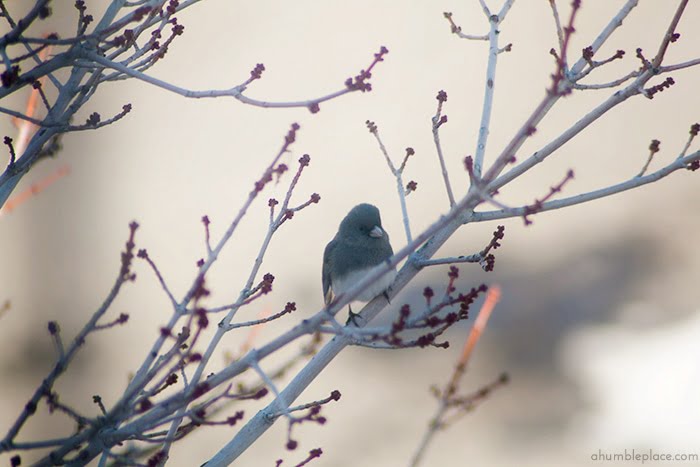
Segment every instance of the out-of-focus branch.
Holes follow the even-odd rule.
[[[8,107],[0,108],[0,112],[8,114],[35,124],[38,128],[22,151],[17,153],[17,163],[0,174],[0,207],[4,204],[23,176],[28,173],[57,136],[67,132],[101,128],[114,123],[126,115],[126,110],[109,119],[99,119],[99,113],[93,111],[89,120],[83,126],[70,123],[76,113],[89,102],[97,89],[103,82],[131,78],[139,79],[184,96],[196,98],[232,96],[242,103],[270,108],[306,107],[313,113],[318,112],[320,104],[352,92],[369,92],[372,88],[370,81],[375,66],[383,60],[388,50],[383,46],[367,68],[345,80],[343,88],[323,96],[301,101],[273,102],[249,97],[243,93],[252,81],[259,78],[265,67],[261,64],[255,67],[248,80],[227,90],[190,91],[149,76],[143,73],[164,57],[176,38],[184,33],[184,26],[179,23],[175,15],[199,1],[157,0],[131,2],[124,0],[112,0],[94,28],[95,19],[88,11],[88,6],[84,0],[76,0],[73,6],[77,10],[76,36],[62,39],[53,33],[40,37],[32,37],[30,25],[51,15],[52,11],[47,0],[36,0],[29,12],[18,21],[14,21],[4,2],[0,11],[12,29],[0,39],[0,71],[4,67],[0,89],[0,99],[18,91],[29,85],[34,87],[47,109],[47,115],[43,118]],[[67,70],[70,76],[63,83],[54,76],[58,70]],[[48,77],[55,90],[44,92],[41,81]],[[66,5],[53,7],[66,14]],[[50,46],[56,49],[51,56],[46,56]]]
[[[132,261],[134,256],[134,236],[138,226],[135,222],[130,225],[130,231],[125,250],[122,254],[122,259],[119,272],[113,286],[102,304],[73,340],[68,348],[61,351],[58,360],[49,374],[42,382],[36,390],[20,415],[0,442],[0,453],[15,449],[15,438],[30,416],[36,412],[40,400],[49,394],[55,382],[66,370],[78,351],[83,345],[88,335],[96,330],[99,322],[104,316],[118,295],[123,285],[127,282],[133,281],[135,277],[131,270]],[[49,324],[49,331],[52,336],[60,332],[55,323]]]
[[[410,464],[413,467],[419,466],[430,443],[440,428],[444,427],[444,421],[450,409],[456,407],[463,409],[471,409],[477,397],[460,398],[456,396],[460,382],[467,368],[468,363],[473,351],[485,328],[492,311],[500,299],[500,288],[496,286],[490,286],[486,299],[475,321],[468,338],[465,343],[452,376],[445,389],[440,392],[438,408],[429,425]],[[482,399],[495,388],[507,382],[507,376],[503,377],[488,387],[482,388],[476,395],[481,395]]]

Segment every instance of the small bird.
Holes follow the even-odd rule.
[[[389,235],[382,228],[379,210],[371,204],[359,204],[352,209],[341,222],[337,233],[324,250],[322,273],[322,283],[325,305],[330,304],[334,298],[345,293],[375,268],[379,267],[394,254],[389,239]],[[364,290],[354,299],[363,302],[368,302],[381,293],[388,297],[386,290],[393,282],[397,273],[395,267]],[[354,324],[357,314],[353,313],[349,305],[349,315],[348,324],[351,320]]]

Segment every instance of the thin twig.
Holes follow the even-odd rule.
[[[447,101],[447,93],[443,91],[440,91],[437,96],[438,103],[436,113],[432,118],[432,128],[433,138],[440,165],[446,191],[448,196],[450,207],[455,206],[455,200],[443,154],[439,133],[439,129],[443,124],[447,122],[447,116],[442,114],[443,103]]]
[[[403,180],[402,176],[408,157],[413,154],[413,148],[406,148],[406,155],[401,166],[397,169],[393,163],[385,146],[379,135],[378,128],[374,122],[367,120],[366,125],[371,133],[375,138],[391,172],[396,180],[398,194],[401,208],[404,228],[408,244],[412,241],[412,236],[406,202],[406,192],[404,188]]]
[[[700,150],[675,161],[663,168],[650,174],[640,177],[635,177],[627,181],[601,189],[592,191],[578,195],[547,202],[542,205],[538,212],[550,211],[583,203],[606,197],[657,181],[680,169],[687,169],[690,164],[700,160]],[[478,212],[474,212],[468,222],[478,222],[515,217],[520,217],[525,214],[527,206],[523,206],[504,210]]]
[[[443,426],[443,420],[447,413],[451,405],[459,386],[459,383],[465,372],[470,358],[475,347],[485,328],[492,311],[500,299],[500,288],[497,286],[490,286],[486,299],[475,321],[469,336],[464,345],[456,366],[451,378],[445,388],[441,393],[437,410],[430,423],[414,455],[410,464],[413,467],[418,466],[422,460],[427,450],[429,444],[437,433],[438,429]]]

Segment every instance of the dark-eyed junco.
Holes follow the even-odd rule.
[[[343,294],[367,275],[370,271],[379,266],[393,255],[393,251],[389,241],[389,236],[382,228],[379,210],[371,204],[359,204],[352,209],[341,222],[337,234],[326,247],[324,252],[322,274],[322,282],[324,297],[326,305],[330,303],[334,297]],[[396,277],[396,270],[392,269],[357,296],[355,300],[366,302],[371,300],[376,296],[386,291]],[[354,321],[355,315],[350,308],[350,321]]]

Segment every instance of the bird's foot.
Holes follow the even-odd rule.
[[[358,322],[358,318],[361,318],[361,314],[352,312],[352,311],[353,310],[349,309],[348,319],[346,321],[346,326],[350,325],[351,322],[355,327],[360,327],[359,323]]]

